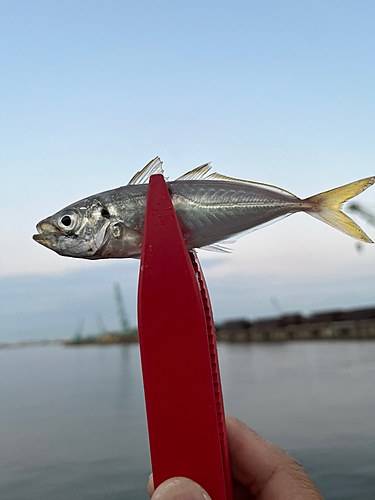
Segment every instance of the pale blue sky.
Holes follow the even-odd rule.
[[[35,306],[16,290],[22,290],[22,279],[39,281],[46,275],[59,298],[75,291],[65,292],[59,280],[77,279],[75,273],[102,273],[108,267],[108,281],[115,268],[124,274],[136,263],[88,262],[60,257],[30,240],[37,222],[68,204],[93,193],[123,185],[156,154],[163,158],[166,173],[171,179],[204,162],[212,160],[214,169],[224,174],[278,185],[304,197],[375,173],[375,5],[373,1],[179,1],[20,1],[0,2],[0,141],[2,217],[1,226],[0,273],[5,292],[14,279],[15,315]],[[322,306],[300,288],[310,298],[302,305],[293,299],[293,286],[316,279],[325,280],[324,289],[331,290],[323,302],[327,308],[340,305],[328,283],[348,277],[347,289],[341,281],[340,292],[347,294],[341,305],[346,307],[372,304],[375,290],[375,244],[357,255],[354,241],[302,213],[244,238],[234,245],[232,256],[201,254],[213,295],[218,295],[228,282],[237,302],[225,310],[225,315],[260,315],[274,312],[266,292],[258,307],[248,307],[252,288],[246,289],[242,278],[239,295],[235,287],[237,275],[259,280],[287,280],[278,292],[286,310],[301,308],[309,310]],[[359,199],[375,207],[375,187]],[[361,222],[362,226],[374,240],[375,229]],[[358,278],[357,300],[349,297]],[[358,285],[373,276],[373,287]],[[129,296],[135,293],[136,277]],[[135,322],[135,307],[130,312]]]

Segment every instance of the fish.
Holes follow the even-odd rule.
[[[304,199],[276,186],[232,178],[218,173],[210,173],[211,165],[206,163],[171,181],[166,182],[186,246],[190,249],[202,248],[224,250],[220,242],[256,229],[297,212],[304,212],[362,242],[373,243],[360,227],[341,210],[343,203],[361,193],[375,182],[375,175]],[[90,196],[74,203],[39,222],[36,227],[37,232],[32,239],[62,256],[87,259],[128,258],[140,258],[141,254],[149,176],[157,173],[164,173],[160,158],[156,157],[141,170],[135,174],[127,185]]]

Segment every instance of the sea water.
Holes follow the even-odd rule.
[[[0,354],[0,499],[5,500],[123,500],[147,499],[146,487],[150,466],[139,352],[138,345],[96,347],[45,347],[18,349],[1,349]],[[334,341],[330,342],[315,341],[272,344],[218,344],[226,412],[239,418],[263,436],[290,452],[302,463],[321,491],[326,500],[373,500],[375,496],[375,342]]]

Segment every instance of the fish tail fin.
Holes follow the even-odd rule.
[[[358,195],[375,183],[375,177],[369,177],[316,195],[303,200],[303,202],[312,205],[304,210],[314,217],[328,224],[342,232],[358,240],[369,243],[374,243],[353,220],[341,211],[342,204],[348,200]]]

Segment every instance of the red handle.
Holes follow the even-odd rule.
[[[187,477],[201,484],[214,500],[232,500],[232,491],[221,387],[212,315],[207,288],[196,255],[192,254],[190,260],[164,179],[160,174],[150,177],[146,213],[138,296],[138,324],[151,456],[155,487],[169,478],[179,476]]]

